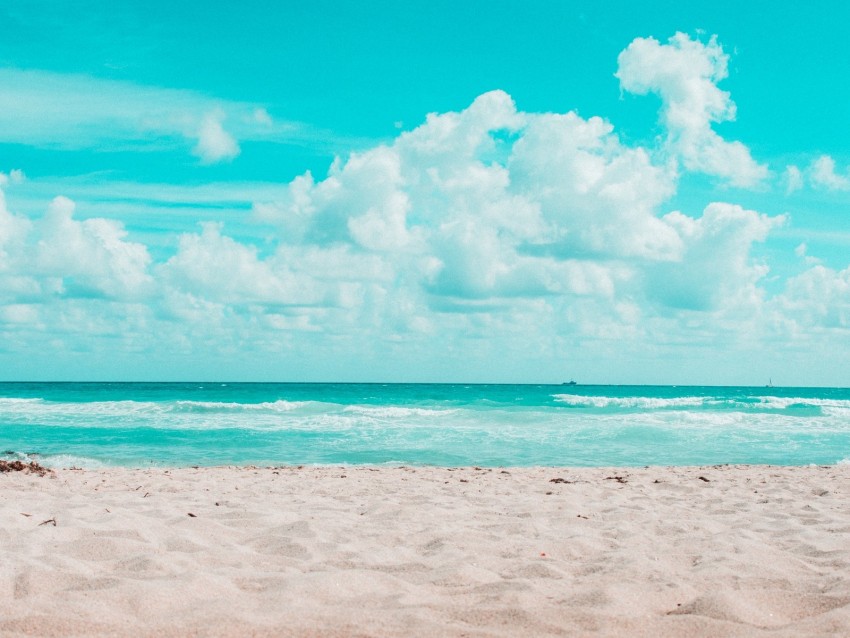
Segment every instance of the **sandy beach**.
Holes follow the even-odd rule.
[[[19,472],[0,475],[0,635],[292,636],[517,636],[521,635],[700,636],[850,636],[850,465],[824,467],[733,466],[644,469],[351,467],[57,470],[44,478]]]

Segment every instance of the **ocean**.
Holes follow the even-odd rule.
[[[612,466],[750,464],[802,465],[850,462],[850,389],[818,388],[431,384],[261,383],[0,383],[0,458],[34,459],[45,465],[67,467],[135,466],[181,467],[198,465],[401,464],[448,466]]]

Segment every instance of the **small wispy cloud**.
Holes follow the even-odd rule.
[[[239,142],[262,141],[310,146],[331,154],[342,148],[352,148],[369,142],[337,136],[333,133],[303,123],[273,117],[262,104],[219,99],[193,91],[152,86],[75,74],[65,74],[35,70],[0,68],[0,141],[50,149],[113,151],[118,150],[154,150],[195,152],[206,164],[231,159],[238,154]]]
[[[809,174],[813,185],[831,190],[850,190],[850,174],[846,175],[847,176],[836,173],[836,165],[834,159],[827,155],[822,155],[815,160],[810,167]]]
[[[224,114],[220,111],[207,114],[202,121],[198,133],[198,141],[193,151],[205,165],[234,159],[241,152],[238,143],[223,127]]]

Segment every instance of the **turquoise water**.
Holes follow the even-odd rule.
[[[99,383],[0,383],[0,453],[7,458],[36,458],[48,465],[94,467],[105,465],[144,466],[326,464],[401,464],[505,466],[554,465],[577,466],[622,466],[745,463],[793,465],[838,463],[850,461],[850,389],[634,386],[370,384]]]

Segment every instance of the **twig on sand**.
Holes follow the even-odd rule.
[[[54,516],[53,518],[46,520],[39,524],[39,526],[42,526],[48,524],[52,524],[53,527],[57,526],[57,522]]]
[[[611,476],[605,477],[605,480],[615,480],[619,483],[620,483],[624,484],[628,482],[626,478],[627,477],[616,475],[615,476]]]

